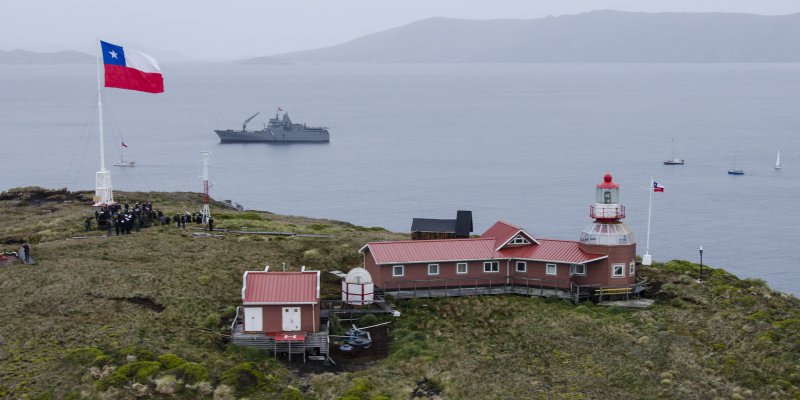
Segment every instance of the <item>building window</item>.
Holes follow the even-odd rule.
[[[459,274],[467,274],[468,270],[468,264],[466,263],[457,263],[456,266],[456,273]]]
[[[586,266],[583,264],[571,264],[570,269],[570,274],[573,275],[585,276],[586,274]]]
[[[625,264],[613,264],[612,267],[612,277],[623,277],[625,276],[624,271]]]
[[[404,276],[404,265],[394,265],[392,269],[392,276],[395,277],[400,277]]]
[[[517,261],[516,264],[516,272],[526,272],[527,270],[527,263],[523,261]]]
[[[526,238],[521,235],[519,235],[515,237],[510,241],[510,244],[528,244],[530,243]]]
[[[635,276],[635,270],[636,266],[635,261],[631,261],[629,265],[629,276]]]
[[[486,261],[488,262],[484,262],[484,272],[487,273],[499,272],[499,262],[497,261]]]
[[[548,264],[550,263],[546,264],[546,275],[557,275],[557,265],[555,264]]]
[[[428,275],[438,275],[439,273],[439,264],[428,264]]]

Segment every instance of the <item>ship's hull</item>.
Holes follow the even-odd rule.
[[[214,130],[219,137],[222,144],[223,143],[272,142],[277,143],[312,142],[329,142],[329,132],[325,129],[280,131],[280,130],[274,131],[270,129],[253,131]]]

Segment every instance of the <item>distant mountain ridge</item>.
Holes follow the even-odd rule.
[[[88,54],[76,51],[63,51],[48,53],[41,53],[18,49],[8,51],[0,50],[0,65],[40,65],[44,64],[48,65],[61,64],[88,64],[96,62],[96,58]]]
[[[432,18],[361,37],[342,44],[325,48],[259,57],[242,62],[250,64],[267,63],[276,59],[284,59],[293,62],[424,63],[560,63],[691,62],[800,62],[800,13],[780,16],[722,13],[645,13],[604,10],[572,15],[534,19],[468,20],[444,18]]]

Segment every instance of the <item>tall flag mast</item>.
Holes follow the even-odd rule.
[[[106,168],[105,164],[104,145],[103,117],[102,100],[102,87],[100,71],[100,55],[97,51],[97,93],[98,107],[99,129],[100,161],[100,170],[96,172],[96,184],[94,200],[96,206],[114,204],[113,194],[112,190],[111,173]]]
[[[106,169],[105,163],[102,100],[102,87],[109,87],[155,93],[160,93],[164,92],[163,79],[157,61],[149,55],[106,42],[100,40],[100,51],[97,55],[98,102],[100,158],[100,169],[96,174],[96,184],[94,200],[94,206],[100,206],[114,204],[110,170]],[[104,67],[104,86],[101,82],[100,71],[101,53]]]
[[[664,187],[655,181],[653,177],[650,178],[649,193],[648,220],[647,227],[646,251],[642,258],[642,265],[648,266],[652,264],[652,257],[649,252],[650,248],[650,238],[651,222],[652,200],[652,196],[653,192],[664,192]]]
[[[203,180],[204,194],[202,211],[201,212],[202,216],[202,220],[204,224],[208,224],[210,218],[209,197],[209,158],[211,153],[207,151],[202,152],[203,162],[202,168],[203,172],[202,178]]]

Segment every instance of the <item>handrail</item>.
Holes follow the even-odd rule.
[[[238,305],[236,308],[236,313],[234,318],[231,324],[231,334],[233,335],[236,323],[237,323],[239,314],[240,307]]]

